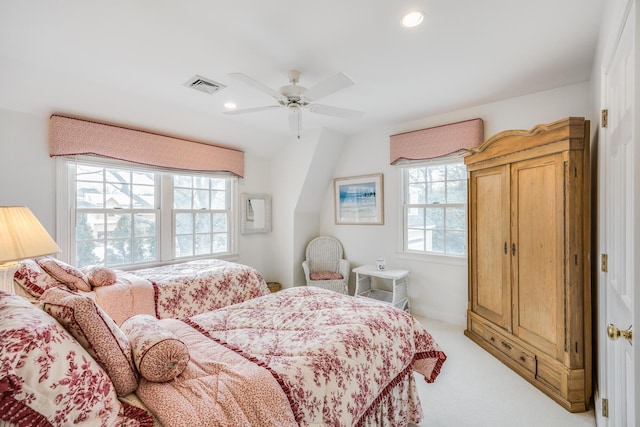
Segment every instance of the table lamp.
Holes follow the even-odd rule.
[[[0,206],[0,289],[15,294],[13,282],[15,272],[19,267],[18,260],[54,254],[62,251],[39,221],[27,207],[13,206]]]

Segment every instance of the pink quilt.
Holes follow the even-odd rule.
[[[273,391],[268,399],[259,394],[248,407],[280,406],[279,413],[292,415],[296,423],[303,426],[321,425],[332,426],[374,425],[383,426],[405,425],[421,421],[422,413],[412,371],[421,373],[427,382],[434,382],[446,357],[428,332],[407,313],[368,299],[359,299],[318,288],[297,287],[182,320],[186,328],[176,328],[176,320],[160,320],[164,325],[171,328],[182,340],[189,341],[189,348],[212,349],[212,355],[203,359],[237,383],[239,375],[226,372],[232,366],[221,362],[217,354],[221,347],[232,350],[270,373],[280,387],[280,392]],[[137,392],[146,405],[161,419],[180,408],[191,411],[194,396],[183,393],[181,375],[174,382],[150,385],[143,382]],[[203,390],[201,398],[219,400],[220,387],[229,385],[208,374],[198,377],[198,390],[215,389],[213,396]],[[289,425],[289,422],[272,423],[266,419],[258,425],[270,426]],[[252,394],[230,393],[243,399],[250,398]],[[169,403],[153,406],[154,399]],[[240,404],[233,400],[231,408],[237,408]],[[209,386],[201,386],[200,382],[207,382],[211,378]],[[286,398],[286,405],[282,403],[282,395]],[[171,422],[167,426],[180,424]]]
[[[260,296],[266,295],[270,293],[265,281],[258,271],[248,266],[221,260],[208,259],[133,271],[132,273],[148,280],[153,283],[155,292],[156,314],[158,318],[184,318],[248,300]]]

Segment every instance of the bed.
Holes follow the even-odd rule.
[[[36,425],[63,425],[71,420],[79,425],[128,426],[236,425],[283,426],[396,426],[420,422],[422,409],[416,388],[414,372],[433,383],[447,357],[428,332],[409,314],[369,299],[360,299],[313,287],[292,288],[181,318],[164,318],[139,312],[118,325],[88,294],[60,286],[46,288],[36,307],[21,297],[0,292],[0,419],[18,424],[16,420],[26,420]]]
[[[73,290],[84,292],[98,303],[119,325],[131,315],[143,313],[162,318],[183,318],[269,294],[269,289],[262,275],[250,266],[217,259],[205,259],[131,271],[112,270],[104,267],[90,267],[86,269],[79,269],[51,257],[44,257],[33,260],[24,260],[15,275],[15,282],[18,294],[37,300],[47,288],[63,284]],[[105,274],[110,274],[110,280],[103,279]]]

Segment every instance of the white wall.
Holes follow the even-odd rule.
[[[320,234],[333,235],[342,242],[347,256],[355,266],[374,263],[379,256],[383,256],[388,266],[411,270],[410,294],[413,314],[459,324],[465,324],[468,293],[467,260],[433,256],[429,257],[408,256],[401,253],[402,223],[400,183],[399,169],[389,164],[389,136],[395,134],[478,117],[484,119],[485,139],[500,131],[512,129],[529,129],[538,124],[551,122],[569,116],[577,116],[589,118],[592,113],[589,83],[583,83],[430,117],[391,127],[381,127],[360,135],[350,138],[335,169],[335,178],[383,172],[384,176],[384,226],[372,226],[334,225],[332,186],[328,186],[320,218]],[[354,278],[352,273],[350,289],[353,293]]]
[[[55,236],[55,161],[48,156],[48,119],[12,111],[0,109],[0,206],[23,205],[29,208],[52,236]]]

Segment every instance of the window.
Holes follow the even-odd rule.
[[[77,162],[63,159],[66,166],[66,182],[59,182],[59,189],[68,188],[68,201],[65,197],[61,205],[67,205],[71,208],[60,212],[69,220],[60,233],[62,251],[68,254],[68,261],[80,267],[92,264],[121,267],[150,264],[179,259],[216,255],[229,255],[235,251],[235,240],[232,236],[233,224],[233,205],[236,178],[226,175],[174,173],[157,169],[146,169],[121,163]]]
[[[467,240],[466,213],[467,191],[466,168],[460,158],[410,164],[402,168],[403,189],[404,245],[403,250],[408,252],[431,253],[460,256],[466,255]]]

